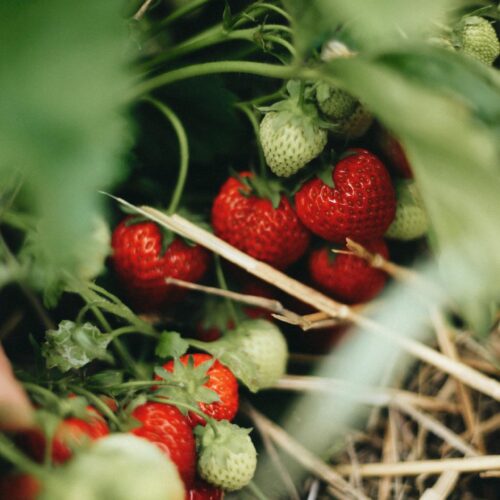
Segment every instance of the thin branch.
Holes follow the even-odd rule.
[[[480,452],[484,454],[486,450],[483,437],[477,430],[476,425],[476,419],[472,402],[469,390],[465,385],[456,379],[456,392],[459,404],[462,409],[463,418],[467,429],[473,440]],[[449,328],[443,315],[440,311],[434,310],[431,314],[431,318],[435,328],[439,345],[443,353],[452,359],[459,361],[458,353],[455,345],[452,339],[452,333]]]
[[[145,14],[148,9],[153,2],[155,0],[145,0],[145,1],[133,16],[133,19],[137,21],[141,19]]]
[[[362,477],[406,476],[414,476],[422,474],[440,474],[447,471],[466,472],[479,472],[493,470],[500,470],[500,455],[487,455],[485,456],[447,459],[401,462],[392,464],[382,463],[372,463],[359,466],[359,472]],[[352,465],[340,465],[332,468],[335,472],[343,476],[349,476],[352,472]]]
[[[467,456],[478,456],[479,452],[466,443],[461,437],[432,417],[423,413],[405,402],[397,402],[395,406],[423,426],[429,431],[442,439],[454,448],[458,450]]]
[[[445,500],[451,493],[453,491],[460,476],[459,472],[455,471],[447,471],[442,473],[432,488],[426,489],[420,498],[420,500]]]
[[[288,322],[295,324],[303,322],[303,317],[293,312],[286,309],[279,301],[258,296],[239,293],[214,287],[206,286],[169,277],[164,280],[168,284],[172,284],[180,287],[205,293],[210,295],[219,296],[245,304],[264,309],[275,313],[275,317],[286,318]]]
[[[325,313],[335,317],[345,318],[362,327],[367,329],[423,361],[455,377],[471,387],[495,399],[500,401],[500,383],[468,367],[462,363],[453,360],[431,348],[413,339],[402,336],[395,331],[356,313],[348,306],[335,301],[314,289],[299,282],[265,263],[259,261],[244,253],[212,234],[178,215],[168,216],[150,206],[137,207],[119,198],[114,197],[117,201],[163,226],[207,248],[233,263],[244,269],[251,274],[283,290],[289,294]]]
[[[369,500],[364,494],[353,487],[335,472],[322,460],[305,448],[283,429],[268,419],[258,411],[251,407],[247,407],[246,411],[255,423],[278,445],[305,468],[310,472],[330,485],[343,498],[352,498]]]
[[[409,403],[417,407],[431,411],[454,413],[458,413],[460,411],[457,405],[428,396],[420,395],[412,392],[395,389],[360,386],[357,386],[338,379],[325,378],[310,376],[288,375],[279,380],[271,389],[277,389],[295,391],[313,391],[324,392],[334,394],[341,394],[345,397],[351,398],[361,403],[378,406],[388,406],[399,403]]]

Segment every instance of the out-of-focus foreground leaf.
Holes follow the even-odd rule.
[[[356,0],[347,1],[343,0],[285,0],[284,3],[295,20],[294,25],[297,47],[303,53],[321,43],[342,29],[343,35],[353,40],[358,48],[377,50],[400,45],[401,43],[421,38],[424,33],[428,33],[432,28],[431,21],[441,21],[447,9],[452,4],[454,0],[423,0],[417,3],[407,0],[380,0],[376,1]]]
[[[489,302],[497,297],[499,292],[500,260],[498,249],[500,238],[497,227],[500,210],[500,177],[498,173],[499,157],[494,130],[475,118],[471,109],[466,103],[468,96],[461,98],[457,88],[448,92],[435,88],[433,81],[427,85],[423,80],[413,81],[412,75],[406,72],[405,66],[389,68],[375,62],[359,58],[335,62],[330,68],[355,94],[359,95],[384,123],[399,136],[407,151],[432,222],[436,250],[441,264],[442,276],[450,292],[461,304],[466,317],[476,329],[484,332],[487,327]],[[464,63],[462,70],[464,80],[469,76],[470,67]],[[443,75],[441,88],[445,86],[447,76]]]
[[[4,181],[13,171],[21,172],[25,178],[24,194],[34,212],[40,219],[34,251],[35,259],[44,270],[44,286],[53,285],[61,269],[73,270],[76,258],[73,251],[92,230],[92,219],[99,210],[98,190],[106,188],[119,177],[122,168],[119,155],[130,143],[128,126],[123,116],[125,93],[130,82],[130,72],[126,65],[131,54],[127,49],[127,28],[120,16],[121,0],[100,1],[94,0],[77,3],[62,0],[18,2],[8,0],[0,3],[0,181]]]

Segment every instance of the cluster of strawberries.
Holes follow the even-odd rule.
[[[215,500],[223,498],[223,491],[240,489],[252,478],[256,465],[256,452],[247,430],[230,423],[237,413],[239,404],[238,383],[232,372],[208,353],[181,356],[177,362],[171,361],[159,369],[164,376],[155,375],[159,385],[151,387],[153,400],[128,405],[122,418],[123,423],[129,421],[130,433],[154,444],[174,463],[185,487],[187,500]],[[84,446],[88,442],[99,440],[110,434],[110,429],[103,415],[93,406],[88,405],[84,411],[63,418],[56,428],[50,443],[51,462],[58,466],[72,459],[75,449]],[[5,476],[0,483],[0,495],[11,500],[35,498],[41,487],[33,476],[23,474],[14,476]],[[47,435],[38,429],[22,432],[17,438],[19,445],[36,461],[43,462],[47,451]],[[187,391],[194,401],[203,399],[202,395],[208,391],[211,402],[201,402],[190,411],[182,412],[182,394]],[[167,404],[164,392],[165,387],[172,388],[180,381],[175,404]],[[118,405],[114,399],[102,396],[102,400],[112,412],[118,413]],[[69,401],[76,397],[70,394]]]

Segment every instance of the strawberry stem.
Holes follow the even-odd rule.
[[[223,73],[243,73],[278,79],[288,79],[296,76],[298,68],[295,66],[287,66],[249,61],[236,60],[232,61],[221,61],[201,63],[183,67],[160,74],[142,82],[132,90],[130,98],[135,99],[158,88],[181,80],[205,75]],[[307,74],[304,69],[303,73]]]
[[[20,470],[29,474],[41,477],[46,473],[45,469],[31,460],[25,455],[4,435],[0,433],[0,455],[15,466]]]
[[[228,290],[227,282],[226,282],[219,256],[215,254],[215,267],[217,279],[219,286],[224,290]],[[231,299],[227,298],[224,299],[230,316],[233,321],[235,326],[238,326],[239,322],[239,318],[235,307]]]
[[[188,172],[189,160],[189,151],[187,135],[181,122],[177,116],[170,107],[150,97],[146,97],[144,100],[154,105],[170,122],[177,136],[179,147],[179,173],[177,181],[171,200],[170,204],[167,210],[167,214],[171,215],[176,212],[184,189]]]
[[[259,158],[259,169],[260,175],[264,180],[267,175],[267,171],[266,164],[262,148],[260,143],[259,136],[259,124],[254,113],[248,104],[242,103],[236,103],[235,107],[240,110],[246,115],[250,122],[256,139],[257,147]]]
[[[115,426],[118,431],[123,431],[122,425],[119,420],[111,409],[101,399],[91,392],[87,390],[77,386],[70,385],[68,388],[72,391],[85,397],[99,412],[107,417]]]

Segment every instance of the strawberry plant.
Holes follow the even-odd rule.
[[[499,6],[497,1],[426,0],[419,2],[340,0],[91,0],[80,4],[56,1],[0,2],[0,104],[0,497],[56,500],[66,498],[112,499],[333,498],[496,498],[492,478],[500,468],[500,452],[497,441],[500,388],[498,372],[500,160]]]

